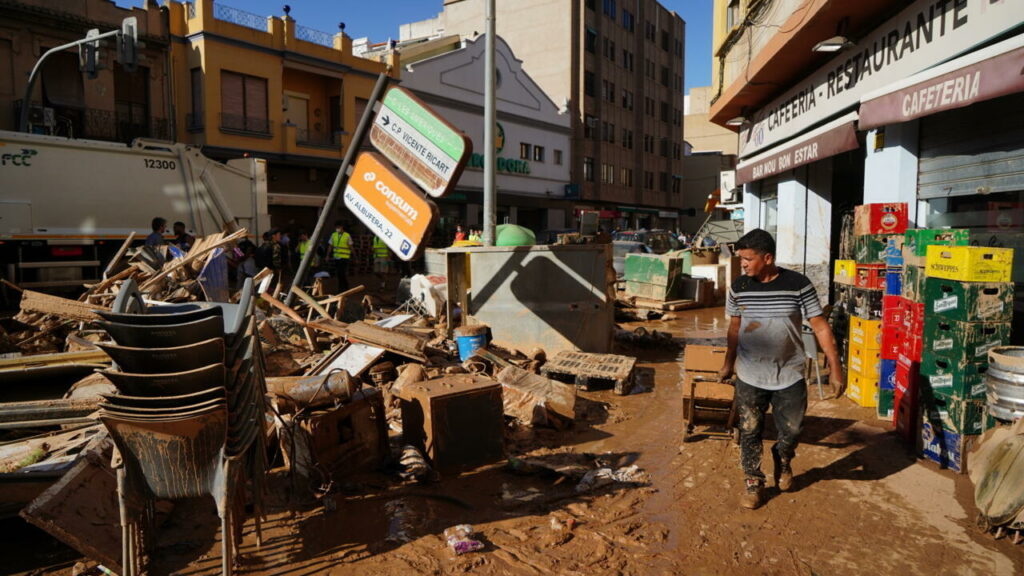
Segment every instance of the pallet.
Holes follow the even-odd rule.
[[[587,391],[603,388],[612,388],[617,395],[628,395],[634,386],[635,358],[617,355],[563,351],[547,362],[541,370],[542,375],[550,379],[575,385],[580,389]]]
[[[637,297],[632,297],[630,304],[633,307],[643,309],[649,309],[667,311],[677,311],[702,307],[703,306],[700,302],[693,300],[681,300],[665,301],[655,300]]]

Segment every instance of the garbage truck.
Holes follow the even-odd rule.
[[[100,279],[107,263],[133,231],[140,243],[151,231],[151,222],[156,216],[166,219],[169,225],[180,220],[196,236],[244,227],[255,240],[269,227],[266,165],[263,159],[239,158],[222,163],[203,155],[198,148],[187,144],[137,138],[131,144],[77,139],[0,130],[0,275],[21,287],[39,289],[79,286]]]

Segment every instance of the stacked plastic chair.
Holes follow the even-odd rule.
[[[238,304],[211,303],[147,306],[133,281],[124,283],[111,311],[96,311],[105,320],[96,322],[108,332],[115,342],[98,344],[114,361],[116,367],[102,372],[116,387],[119,393],[104,396],[99,416],[115,442],[114,466],[117,472],[122,534],[122,573],[131,576],[140,573],[140,552],[148,542],[146,534],[152,527],[154,501],[213,496],[221,522],[223,574],[231,574],[244,519],[246,483],[251,481],[256,520],[257,544],[261,541],[260,524],[265,466],[265,384],[262,354],[256,332],[252,281],[247,279]]]

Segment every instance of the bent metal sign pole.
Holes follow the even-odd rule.
[[[456,183],[472,152],[471,141],[408,91],[400,87],[391,87],[385,95],[370,131],[371,144],[431,196],[440,197],[447,193]]]
[[[436,205],[423,197],[410,180],[390,167],[386,159],[374,152],[361,152],[357,158],[344,193],[344,202],[351,212],[403,260],[408,261],[417,255],[432,231],[438,211]]]

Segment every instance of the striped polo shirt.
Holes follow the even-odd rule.
[[[823,314],[815,289],[807,277],[795,271],[779,268],[779,275],[770,282],[762,283],[749,276],[741,276],[733,282],[728,295],[726,309],[727,315],[741,318],[735,369],[737,377],[745,383],[767,390],[783,389],[803,379],[803,369],[805,357],[801,328],[803,320]]]

